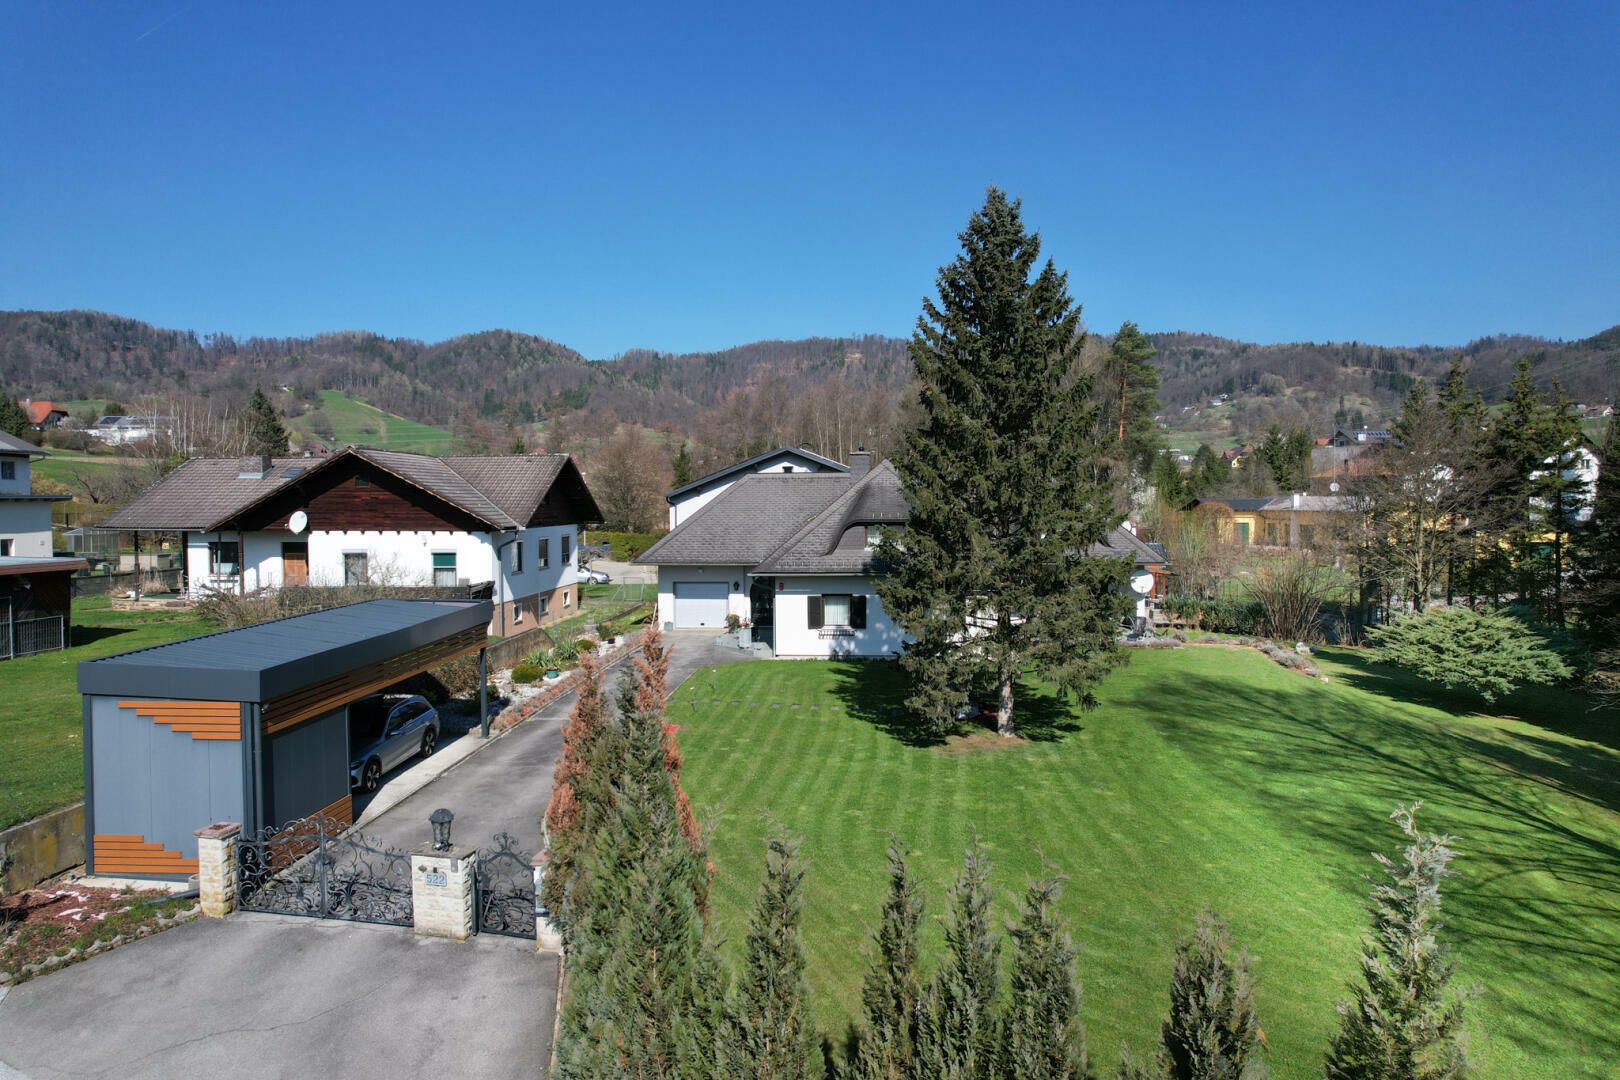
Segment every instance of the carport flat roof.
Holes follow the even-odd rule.
[[[491,601],[383,600],[368,601],[78,663],[78,687],[81,694],[149,696],[199,700],[263,702],[334,676],[391,659],[473,628],[487,626],[492,614]]]

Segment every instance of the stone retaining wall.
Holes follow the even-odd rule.
[[[85,823],[84,804],[79,802],[0,832],[0,866],[7,866],[0,876],[0,894],[17,892],[84,862],[85,857],[84,836]]]

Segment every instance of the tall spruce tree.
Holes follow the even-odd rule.
[[[1610,418],[1599,454],[1600,468],[1595,494],[1592,519],[1580,539],[1573,581],[1572,609],[1577,618],[1579,631],[1591,649],[1594,669],[1591,682],[1594,693],[1606,705],[1620,704],[1620,420]]]
[[[1539,538],[1548,548],[1544,613],[1548,620],[1560,626],[1565,622],[1565,579],[1570,538],[1579,511],[1593,495],[1579,476],[1581,429],[1578,413],[1559,380],[1553,379],[1551,398],[1543,410],[1542,436],[1547,454],[1531,476],[1529,488],[1533,518],[1540,526]]]
[[[1415,819],[1420,803],[1392,814],[1407,842],[1400,861],[1375,853],[1382,879],[1373,879],[1369,909],[1373,927],[1363,946],[1361,961],[1362,984],[1352,984],[1352,998],[1337,1005],[1341,1024],[1326,1055],[1327,1080],[1451,1080],[1467,1075],[1462,999],[1449,988],[1455,964],[1439,937],[1443,927],[1440,888],[1454,854],[1449,845],[1453,838],[1420,832]]]
[[[255,387],[242,417],[248,452],[252,455],[268,454],[272,456],[283,456],[289,452],[289,435],[272,403],[260,388]]]
[[[1018,922],[1011,930],[1014,946],[1009,1002],[1003,1024],[1001,1075],[1012,1080],[1082,1080],[1090,1075],[1085,1044],[1085,1032],[1079,1016],[1080,992],[1075,970],[1075,951],[1055,906],[1061,891],[1061,879],[1051,876],[1029,885]]]
[[[1225,923],[1207,909],[1200,914],[1192,939],[1179,944],[1172,973],[1169,1016],[1161,1026],[1159,1048],[1151,1066],[1128,1059],[1121,1075],[1132,1080],[1255,1080],[1266,1075],[1259,1058],[1263,1037],[1255,1009],[1246,954],[1232,955],[1230,935]]]
[[[805,1080],[810,1074],[810,1057],[814,1044],[805,977],[805,961],[800,935],[803,877],[797,842],[781,836],[772,836],[767,843],[766,870],[746,938],[744,962],[725,1044],[725,1067],[733,1076],[772,1080]]]
[[[862,991],[863,1021],[848,1075],[854,1080],[907,1080],[915,1076],[915,1049],[917,1016],[922,990],[918,937],[924,904],[898,843],[891,842],[888,851],[889,886],[874,939],[875,953],[873,965],[864,978]]]
[[[671,463],[674,487],[680,487],[690,483],[695,479],[695,470],[688,443],[683,441],[677,453],[673,458]]]
[[[960,236],[962,251],[937,277],[938,300],[926,299],[910,347],[919,393],[919,420],[894,458],[911,508],[904,534],[884,540],[888,568],[877,580],[884,607],[914,639],[900,659],[913,681],[908,705],[934,732],[948,730],[973,684],[996,687],[998,731],[1013,735],[1015,685],[1022,671],[1032,667],[1090,706],[1093,686],[1116,660],[1115,629],[1127,608],[1121,585],[1130,567],[1122,560],[1083,557],[1121,520],[1115,492],[1095,467],[1104,449],[1094,437],[1096,413],[1091,382],[1076,364],[1084,336],[1063,275],[1048,261],[1031,277],[1039,254],[1039,237],[1024,230],[1019,206],[993,187]]]
[[[982,847],[976,841],[966,854],[962,872],[952,887],[945,933],[947,954],[928,986],[919,1013],[916,1054],[916,1075],[934,1080],[992,1080],[1000,1075],[1000,1042],[996,1011],[999,982],[999,942],[991,926],[989,877],[991,864]]]
[[[1506,398],[1492,425],[1491,450],[1496,479],[1491,495],[1509,565],[1501,566],[1497,589],[1510,589],[1522,601],[1537,602],[1541,598],[1537,572],[1538,531],[1531,494],[1532,475],[1551,452],[1545,432],[1546,409],[1532,372],[1531,359],[1520,358]]]

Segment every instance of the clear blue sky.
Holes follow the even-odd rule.
[[[76,4],[11,1],[0,8],[0,308],[99,308],[178,328],[276,335],[355,327],[431,340],[496,326],[544,334],[599,358],[633,347],[703,350],[769,337],[909,332],[934,273],[990,182],[1016,193],[1097,330],[1131,317],[1150,330],[1195,329],[1248,339],[1455,343],[1498,331],[1578,338],[1620,321],[1620,4],[1453,4],[1227,5],[1197,13],[1176,5],[831,5],[421,4],[150,2]]]

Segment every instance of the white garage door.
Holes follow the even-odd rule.
[[[719,627],[724,625],[727,612],[728,586],[723,582],[678,582],[674,584],[675,611],[674,620],[676,628]]]

